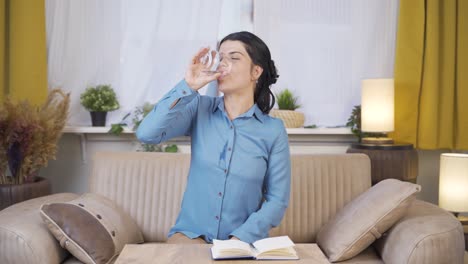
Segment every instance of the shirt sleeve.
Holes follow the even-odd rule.
[[[199,101],[199,93],[191,89],[188,85],[185,80],[182,80],[172,89],[157,103],[153,109],[143,120],[140,124],[136,132],[136,137],[141,141],[145,143],[158,144],[174,137],[185,135],[190,135],[192,121],[197,112]]]
[[[282,131],[277,139],[276,139],[269,156],[268,165],[264,186],[265,188],[264,201],[260,209],[249,216],[245,223],[231,233],[230,236],[234,236],[245,242],[252,243],[260,239],[267,237],[270,229],[279,225],[283,217],[289,203],[291,170],[289,145],[286,131],[283,126]]]

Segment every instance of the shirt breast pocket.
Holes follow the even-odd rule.
[[[233,169],[233,173],[238,175],[240,179],[248,181],[257,182],[262,183],[266,173],[267,167],[267,162],[266,158],[260,155],[257,156],[253,155],[246,155],[239,158],[232,169]]]

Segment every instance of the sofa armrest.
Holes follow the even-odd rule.
[[[57,264],[62,262],[68,254],[59,244],[49,231],[40,216],[39,210],[42,204],[53,202],[66,202],[77,198],[78,194],[66,193],[60,193],[37,198],[25,201],[11,206],[0,211],[0,263],[5,264],[40,263]]]
[[[396,224],[380,239],[375,242],[375,247],[386,264],[401,264],[432,263],[463,264],[464,252],[464,238],[462,225],[452,214],[432,204],[418,200],[415,200],[409,208],[407,214]]]

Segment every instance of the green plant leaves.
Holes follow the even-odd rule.
[[[178,149],[177,145],[173,144],[172,145],[166,146],[164,150],[166,152],[176,153],[178,150]]]
[[[135,132],[138,128],[138,127],[145,117],[154,109],[155,105],[147,102],[141,106],[137,107],[134,111],[132,120],[133,126],[132,128]],[[149,152],[163,152],[178,153],[178,146],[175,144],[164,146],[161,144],[153,144],[141,143],[138,151]],[[128,112],[122,119],[120,123],[114,124],[111,125],[111,129],[107,132],[119,136],[123,132],[124,128],[127,124],[123,122],[132,114]]]
[[[85,90],[80,96],[80,100],[83,107],[85,107],[88,111],[93,112],[107,112],[116,110],[120,108],[120,105],[117,99],[117,97],[114,91],[110,85],[98,85],[95,87],[90,87]]]
[[[123,132],[124,128],[125,125],[126,127],[126,124],[123,124],[119,123],[117,124],[112,124],[110,129],[109,132],[110,133],[118,136],[119,135]]]
[[[284,110],[295,110],[301,106],[297,103],[298,97],[294,97],[291,91],[287,89],[286,89],[277,94],[275,94],[276,99],[279,109]]]
[[[346,126],[351,128],[352,133],[359,139],[359,142],[361,142],[361,139],[365,137],[384,137],[387,135],[384,133],[370,133],[362,132],[361,129],[361,105],[357,105],[355,106],[354,106],[351,114],[346,125]]]

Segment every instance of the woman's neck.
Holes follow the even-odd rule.
[[[254,105],[254,101],[253,94],[239,94],[235,93],[237,94],[225,94],[224,97],[224,102],[225,110],[229,117],[231,121],[232,120],[236,118],[240,115],[246,112]]]

